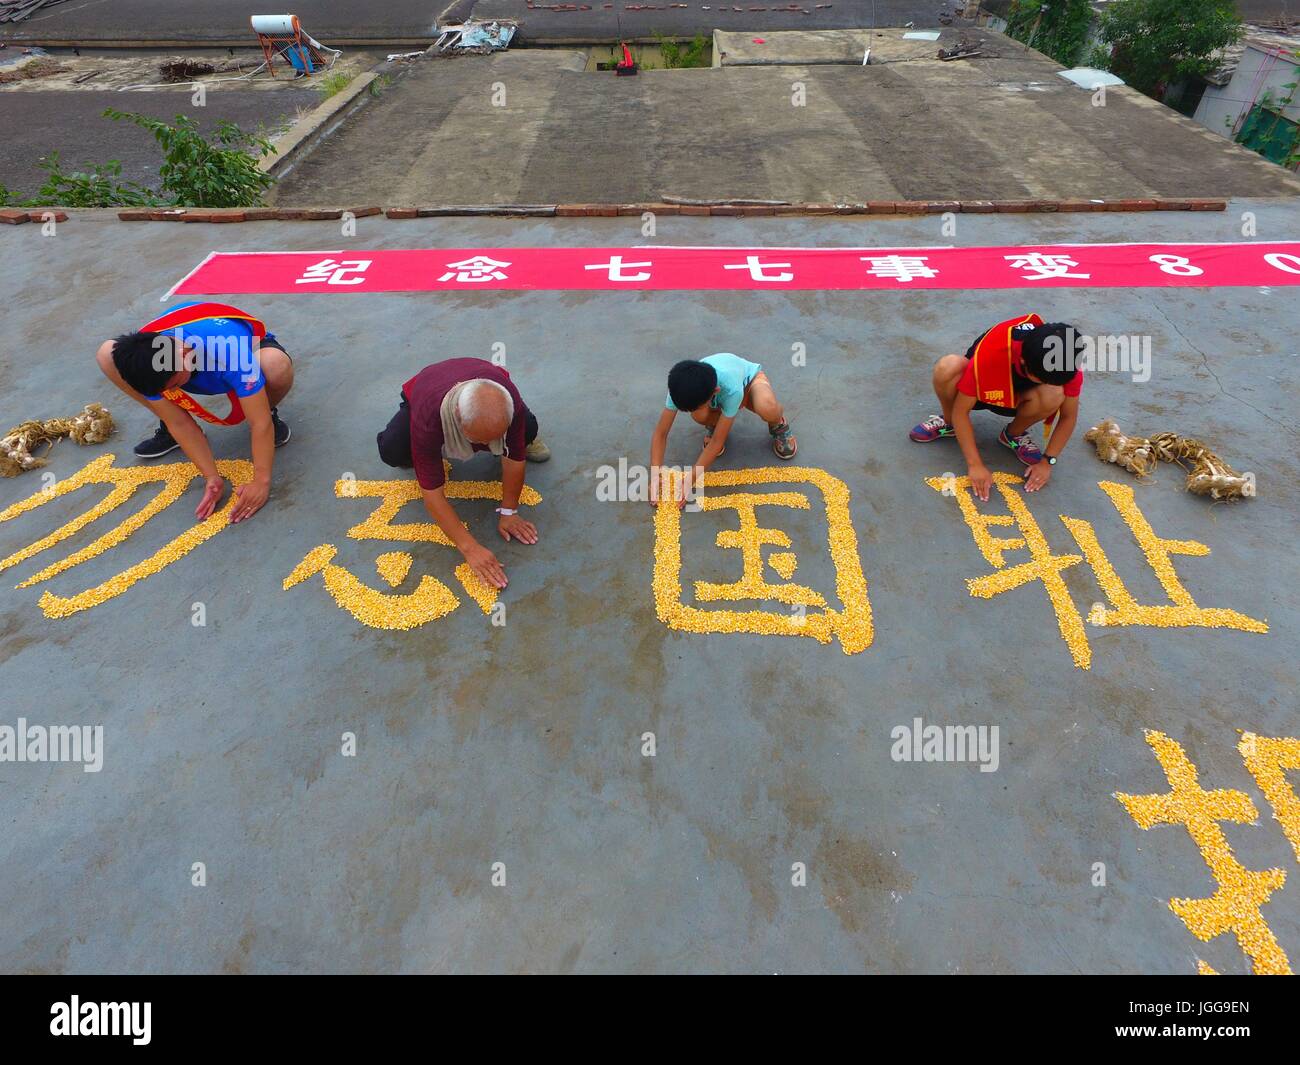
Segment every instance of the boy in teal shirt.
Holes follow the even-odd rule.
[[[683,507],[691,493],[693,481],[722,454],[734,420],[742,408],[752,411],[767,423],[774,453],[781,459],[791,460],[797,452],[797,443],[767,376],[760,365],[730,353],[717,353],[700,360],[683,360],[672,367],[668,379],[668,397],[652,437],[651,460],[651,503],[658,503],[659,481],[657,471],[661,468],[671,427],[679,411],[689,412],[692,419],[706,428],[703,448],[693,468],[684,475],[678,505]]]

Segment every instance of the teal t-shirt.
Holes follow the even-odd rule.
[[[738,414],[747,388],[762,368],[760,364],[751,362],[731,353],[717,353],[699,360],[715,368],[719,390],[710,400],[709,405],[712,409],[719,409],[724,417],[733,418]],[[669,395],[665,400],[666,409],[678,410]]]

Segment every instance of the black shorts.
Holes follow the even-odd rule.
[[[287,356],[292,364],[292,357],[276,337],[273,333],[268,333],[260,340],[259,347],[270,347],[279,350]]]
[[[1015,408],[1011,408],[987,404],[981,401],[976,401],[972,409],[977,410],[986,410],[1006,418],[1014,418],[1017,412]]]

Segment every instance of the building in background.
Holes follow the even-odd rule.
[[[1270,32],[1258,26],[1248,25],[1241,42],[1225,51],[1224,60],[1218,70],[1206,80],[1192,116],[1199,123],[1294,171],[1300,167],[1300,32]]]

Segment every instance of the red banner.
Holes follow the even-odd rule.
[[[167,295],[511,290],[837,290],[994,289],[1056,287],[1119,287],[1300,285],[1300,241],[1208,244],[1074,244],[1013,247],[826,248],[734,247],[522,248],[438,249],[212,254]]]

